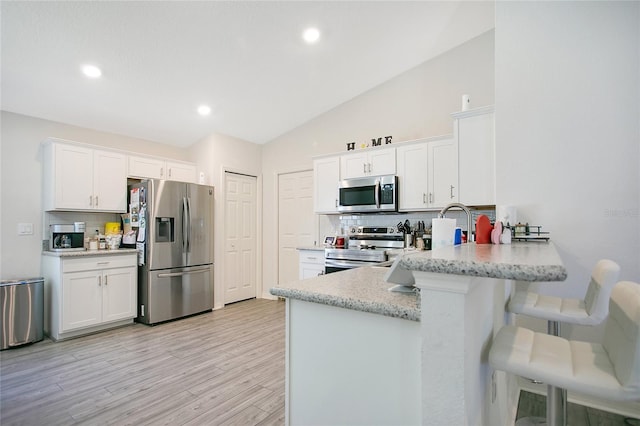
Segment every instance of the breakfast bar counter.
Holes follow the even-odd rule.
[[[269,290],[271,294],[287,298],[286,407],[286,424],[293,424],[504,424],[510,421],[513,401],[506,399],[510,392],[507,378],[493,374],[488,364],[487,355],[493,336],[506,322],[505,305],[514,281],[562,281],[566,279],[566,271],[553,243],[534,242],[505,245],[465,245],[439,248],[432,251],[403,253],[391,268],[365,267],[279,285]],[[400,293],[388,291],[395,284],[401,284],[410,292]]]

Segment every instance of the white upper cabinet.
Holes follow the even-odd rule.
[[[396,147],[397,155],[397,173],[399,181],[399,210],[404,211],[430,210],[444,207],[449,203],[457,201],[458,184],[457,179],[457,164],[456,149],[453,139],[448,138],[408,144]]]
[[[428,169],[428,143],[424,142],[403,146],[396,147],[397,155],[398,192],[399,210],[420,210],[429,208]]]
[[[166,164],[167,175],[167,179],[177,181],[193,183],[197,183],[196,174],[196,164],[167,161]]]
[[[396,173],[396,148],[385,148],[383,149],[362,150],[356,153],[343,155],[340,158],[340,171],[342,179],[354,178],[367,176],[392,175]]]
[[[128,158],[128,175],[131,177],[136,177],[154,179],[165,179],[165,161],[156,158],[135,156],[130,155]]]
[[[60,210],[67,210],[117,212],[126,212],[126,156],[120,153],[93,149],[78,145],[49,141],[43,147],[43,202],[45,211]]]
[[[196,182],[196,165],[191,163],[186,163],[166,160],[150,157],[130,155],[128,163],[128,175],[132,177],[156,179],[164,179],[171,180],[194,183]]]
[[[335,156],[316,159],[313,161],[314,167],[314,213],[337,213],[338,201],[338,185],[340,178],[340,156]]]
[[[429,192],[430,196],[429,200],[431,208],[441,208],[451,203],[458,201],[458,165],[456,148],[453,138],[448,140],[429,142]]]
[[[459,202],[472,206],[495,205],[495,148],[494,125],[494,106],[488,106],[452,114],[454,121],[454,137],[457,141],[458,147],[459,175]]]

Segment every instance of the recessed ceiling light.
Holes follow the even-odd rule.
[[[87,77],[92,78],[98,78],[102,75],[102,71],[96,66],[92,65],[86,65],[82,66],[82,71]]]
[[[205,105],[202,105],[197,108],[197,111],[200,115],[205,116],[210,114],[211,113],[211,109],[209,106]]]
[[[310,44],[314,43],[319,39],[320,35],[320,33],[318,29],[314,28],[309,28],[304,31],[303,36],[304,40],[308,43]]]

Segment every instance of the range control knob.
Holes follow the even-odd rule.
[[[352,234],[356,233],[356,228],[354,227],[351,228],[351,232]]]

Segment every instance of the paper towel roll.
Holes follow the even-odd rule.
[[[506,226],[508,222],[511,225],[515,225],[517,222],[517,211],[515,206],[507,205],[497,205],[496,208],[496,220],[501,222]]]
[[[432,218],[432,249],[446,246],[450,246],[454,245],[454,239],[456,224],[456,219],[439,218]]]

